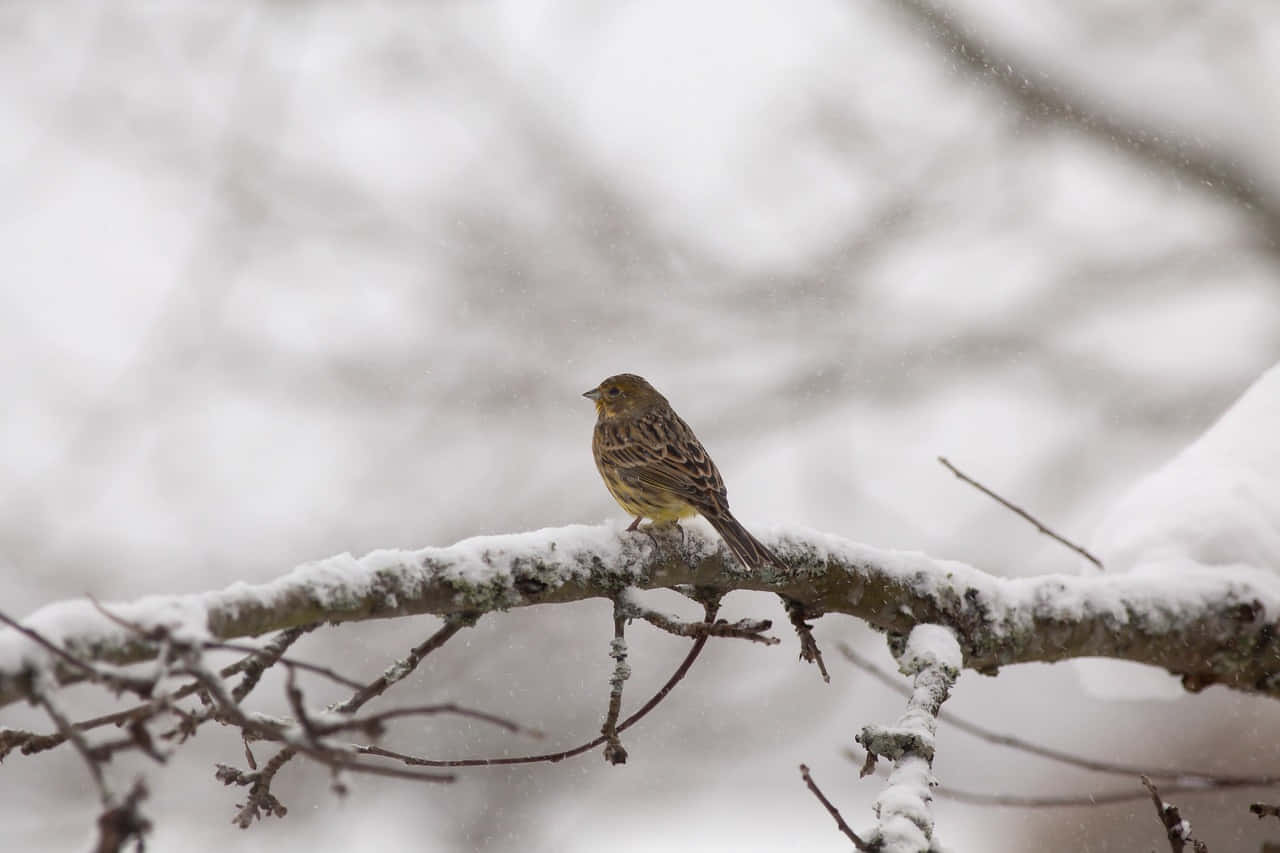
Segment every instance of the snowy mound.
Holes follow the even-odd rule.
[[[1280,363],[1267,371],[1199,438],[1168,463],[1144,479],[1108,514],[1091,542],[1091,549],[1105,563],[1107,573],[1161,573],[1174,584],[1179,573],[1188,569],[1219,568],[1223,571],[1248,569],[1280,572]],[[1176,679],[1135,664],[1090,660],[1078,664],[1082,682],[1088,691],[1107,698],[1175,697],[1183,692]]]

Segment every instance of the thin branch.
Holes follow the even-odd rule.
[[[240,809],[232,821],[242,829],[247,829],[253,822],[262,818],[263,814],[283,818],[289,810],[271,792],[270,787],[276,775],[292,758],[297,752],[290,747],[284,747],[259,771],[247,774],[226,765],[218,765],[215,778],[227,785],[244,785],[250,788],[245,802],[236,806]]]
[[[200,691],[199,681],[191,681],[173,691],[131,708],[74,723],[73,728],[78,731],[87,731],[107,725],[125,725],[151,717],[165,709],[173,711],[172,703]],[[210,647],[249,651],[247,656],[220,669],[218,673],[220,678],[227,678],[242,672],[248,673],[256,668],[256,664],[264,654],[269,658],[274,654],[273,649],[279,648],[281,652],[300,635],[293,632],[310,631],[315,625],[282,631],[266,647],[254,648],[237,644],[205,644]],[[50,734],[21,733],[26,737],[8,739],[0,738],[0,759],[14,746],[21,746],[21,754],[28,755],[56,747],[66,742],[66,738],[60,731]],[[246,695],[262,672],[259,668],[258,674],[244,691]],[[232,696],[242,699],[239,685]],[[324,668],[316,668],[312,671],[320,671]],[[300,665],[295,660],[292,665]]]
[[[625,764],[628,754],[620,740],[617,727],[621,706],[624,685],[632,672],[627,661],[627,647],[625,639],[625,627],[627,619],[623,603],[615,602],[614,613],[614,637],[610,644],[610,657],[615,660],[615,668],[610,680],[610,697],[605,720],[600,729],[606,743],[604,753],[605,760],[613,765]]]
[[[424,658],[442,646],[462,628],[474,624],[474,619],[452,618],[446,619],[445,624],[420,645],[412,649],[407,656],[386,669],[383,674],[367,685],[358,688],[358,692],[345,701],[334,706],[332,710],[339,713],[353,713],[369,701],[385,692],[388,688],[402,680],[414,671]]]
[[[475,617],[459,616],[446,619],[445,624],[420,645],[413,648],[407,656],[386,669],[382,674],[367,685],[356,685],[356,692],[345,701],[334,705],[328,710],[343,714],[353,714],[365,704],[411,674],[428,655],[441,647],[462,628],[474,624]],[[270,787],[276,775],[300,750],[291,744],[277,752],[260,773],[242,774],[225,764],[219,768],[218,777],[227,784],[249,784],[251,789],[245,803],[241,804],[233,822],[245,829],[264,814],[283,817],[288,810],[271,792]],[[394,710],[373,717],[333,724],[328,728],[311,724],[307,734],[314,740],[320,735],[351,728],[377,727],[383,721],[398,715]],[[448,708],[502,725],[515,725],[504,720],[477,712],[468,712],[455,706],[436,706]],[[301,722],[308,719],[298,697],[291,691],[289,695]],[[453,781],[453,777],[429,773],[425,778],[429,781]],[[352,746],[352,752],[366,752],[364,747]],[[252,756],[246,741],[246,756],[252,764]],[[364,772],[367,764],[352,768]]]
[[[979,792],[941,784],[932,787],[935,795],[958,802],[977,806],[1044,809],[1063,808],[1093,808],[1132,803],[1150,798],[1145,791],[1132,789],[1075,795],[1020,795]],[[1198,782],[1164,784],[1162,789],[1165,793],[1190,795],[1245,788],[1271,787],[1276,783],[1258,783],[1251,780],[1242,780],[1219,785],[1209,785]],[[863,763],[867,753],[860,754],[851,748],[842,749],[843,757],[855,765]],[[884,777],[888,774],[872,766],[871,772]]]
[[[995,794],[970,791],[940,784],[933,789],[936,795],[958,802],[982,806],[1045,809],[1068,808],[1090,808],[1132,803],[1150,798],[1146,791],[1132,790],[1060,796],[1052,795],[1041,796],[1029,795]],[[1166,784],[1161,788],[1166,794],[1195,795],[1239,788],[1270,787],[1274,785],[1243,782],[1239,784],[1231,783],[1218,785],[1188,784]],[[856,762],[857,756],[849,752],[846,757]]]
[[[547,762],[554,763],[585,753],[606,742],[603,735],[571,749],[546,754],[496,758],[443,760],[421,758],[370,745],[355,747],[358,752],[393,759],[411,766],[446,767],[502,766]],[[686,675],[706,644],[709,635],[704,633],[696,637],[689,651],[668,681],[639,709],[617,726],[617,732],[621,733],[637,723],[661,703]],[[719,606],[718,600],[706,600],[704,604],[706,622],[713,622]]]
[[[451,774],[420,773],[361,762],[353,757],[354,747],[348,747],[340,750],[323,746],[305,739],[291,738],[278,728],[248,715],[242,711],[212,673],[202,672],[198,666],[186,667],[184,673],[199,678],[218,709],[221,718],[241,729],[263,739],[284,742],[296,751],[337,770],[348,770],[367,774],[430,782],[453,782],[457,778]]]
[[[136,852],[142,853],[144,836],[152,829],[152,823],[139,812],[139,805],[148,795],[148,790],[142,779],[137,779],[120,804],[106,809],[98,818],[99,839],[96,848],[96,853],[119,853],[130,841],[134,841]]]
[[[1280,806],[1258,802],[1250,805],[1249,810],[1260,819],[1270,816],[1280,818]]]
[[[830,683],[830,677],[825,665],[821,651],[812,632],[812,626],[805,621],[811,615],[803,602],[797,600],[783,597],[783,601],[786,612],[800,642],[800,660],[816,664],[821,676],[826,683]]]
[[[451,703],[411,706],[393,709],[359,718],[338,722],[313,724],[318,735],[327,736],[341,731],[356,730],[367,731],[378,728],[387,721],[404,717],[448,714],[460,716],[491,724],[514,734],[521,734],[537,739],[544,737],[544,733],[539,730],[522,726],[511,720],[500,716]]]
[[[101,766],[101,760],[97,757],[83,734],[75,729],[68,719],[44,693],[33,696],[33,701],[45,710],[57,729],[70,741],[82,758],[98,792],[99,799],[105,810],[114,807],[114,796],[107,785]]]
[[[1154,778],[1172,780],[1186,786],[1179,790],[1207,789],[1213,787],[1262,787],[1280,784],[1280,775],[1245,776],[1216,774],[1187,769],[1146,767],[1096,760],[1053,749],[1015,736],[999,733],[970,721],[947,709],[940,709],[938,719],[986,742],[1007,747],[1063,764],[1097,772],[1131,778],[1144,775]],[[890,674],[842,642],[838,647],[847,660],[895,692],[905,697],[910,695],[910,688],[903,684],[900,677]],[[1067,798],[1064,804],[1087,803],[1087,797]],[[966,795],[975,797],[988,795]]]
[[[742,639],[767,645],[775,645],[781,643],[779,639],[763,634],[773,626],[771,620],[759,620],[743,619],[733,623],[718,620],[713,623],[703,622],[686,622],[640,605],[633,597],[625,600],[625,615],[629,618],[639,618],[660,629],[675,636],[688,637],[709,636]]]
[[[1183,820],[1177,807],[1163,800],[1158,789],[1147,776],[1143,776],[1140,780],[1149,793],[1158,815],[1166,831],[1172,853],[1182,853],[1188,843],[1196,853],[1208,853],[1207,845],[1191,836],[1191,824]]]
[[[839,830],[852,842],[858,851],[872,851],[871,847],[856,834],[843,818],[839,811],[824,794],[812,778],[807,765],[801,763],[799,767],[803,780],[808,788],[819,801],[835,821]]]
[[[1102,562],[1089,551],[1058,534],[1026,511],[960,471],[944,457],[938,456],[938,461],[958,478],[972,486],[1023,518],[1036,527],[1039,532],[1055,540],[1084,557],[1100,569],[1104,569]]]

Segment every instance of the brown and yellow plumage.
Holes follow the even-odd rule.
[[[666,399],[643,378],[633,374],[620,374],[607,379],[583,395],[594,401],[598,415],[592,442],[594,460],[610,493],[624,510],[636,517],[628,529],[633,531],[644,517],[660,524],[699,514],[709,521],[740,561],[749,567],[773,566],[786,568],[779,558],[741,526],[729,511],[725,487],[719,471],[690,427],[674,411]]]

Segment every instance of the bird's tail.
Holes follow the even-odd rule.
[[[787,569],[786,564],[742,526],[727,509],[718,509],[702,513],[721,536],[734,555],[748,568],[760,568],[766,566],[771,566],[781,569]]]

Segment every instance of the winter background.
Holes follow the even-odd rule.
[[[1082,571],[1081,561],[940,468],[938,454],[1084,541],[1132,485],[1196,438],[1280,353],[1280,52],[1280,13],[1266,5],[1180,2],[950,2],[951,21],[993,51],[986,74],[909,0],[783,3],[43,3],[19,0],[0,8],[0,252],[0,368],[7,406],[0,422],[0,607],[13,616],[83,592],[114,600],[267,580],[308,559],[578,522],[625,521],[599,481],[587,450],[594,412],[579,393],[623,369],[648,376],[695,427],[723,470],[736,513],[752,528],[801,524],[879,546],[919,549],[1005,575]],[[834,644],[847,640],[890,666],[882,640],[847,617],[820,620],[833,684],[802,664],[774,599],[739,593],[725,615],[781,618],[780,648],[714,642],[679,690],[626,738],[630,762],[610,768],[594,753],[557,765],[470,771],[447,789],[360,778],[340,801],[322,771],[296,762],[275,783],[290,815],[241,831],[228,823],[242,794],[213,780],[213,762],[243,763],[236,738],[210,730],[163,769],[117,759],[115,775],[149,774],[155,850],[847,850],[847,844],[798,778],[803,760],[857,828],[881,787],[840,754],[863,724],[895,719],[902,700],[840,660]],[[432,756],[513,754],[576,744],[596,734],[607,699],[609,606],[597,602],[488,617],[426,663],[399,701],[462,701],[546,730],[535,744],[445,719],[402,724],[392,745]],[[1166,701],[1115,701],[1083,691],[1072,665],[1030,666],[961,678],[950,711],[1082,755],[1224,772],[1273,772],[1280,761],[1278,704],[1216,688]],[[1166,842],[1149,803],[1036,811],[939,803],[939,835],[954,851],[1158,849]],[[0,819],[15,850],[81,849],[98,807],[77,758],[68,750],[0,764]],[[943,726],[935,770],[946,785],[994,793],[1099,793],[1137,786],[996,749]],[[427,618],[326,629],[301,642],[296,653],[368,679],[437,626]],[[1187,794],[1175,799],[1212,849],[1253,850],[1280,831],[1244,810],[1267,792]],[[633,626],[630,709],[667,678],[687,644]],[[1096,111],[1084,124],[1036,96],[1046,91]],[[277,683],[258,690],[262,710],[284,711]],[[36,725],[25,708],[5,708],[0,725]]]

